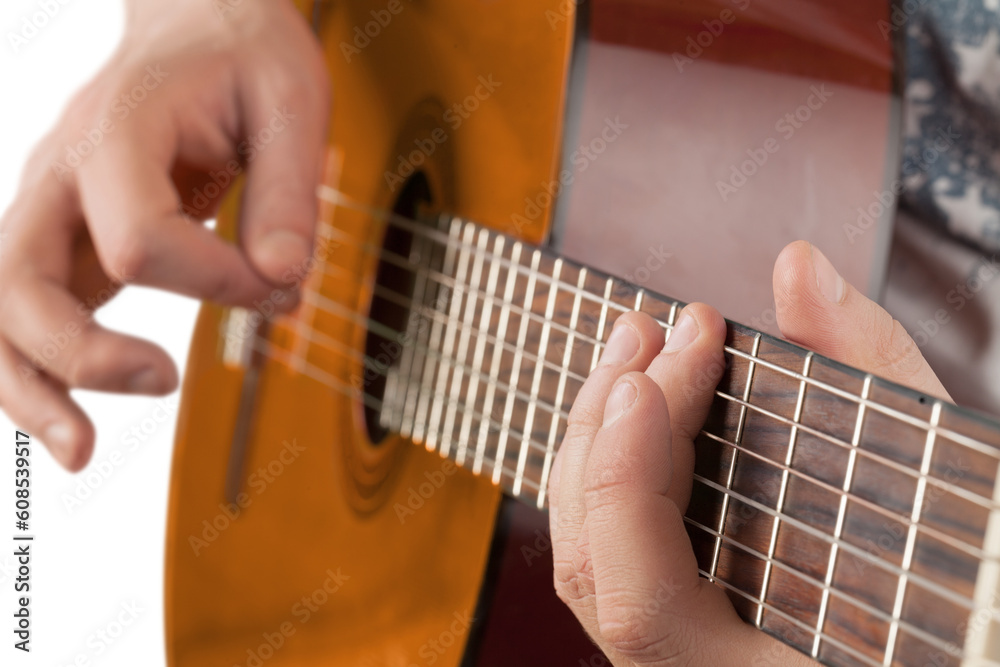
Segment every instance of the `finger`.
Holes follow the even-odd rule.
[[[70,398],[66,389],[36,370],[25,357],[17,352],[7,343],[0,339],[0,404],[14,422],[31,434],[37,435],[58,462],[71,471],[77,471],[83,468],[91,456],[95,436],[93,425],[79,407]]]
[[[168,122],[156,119],[155,109],[148,109],[149,113],[116,129],[78,170],[79,187],[82,205],[102,267],[108,275],[121,280],[160,288],[229,305],[251,305],[254,300],[266,298],[274,288],[252,268],[239,248],[221,239],[212,231],[191,222],[181,212],[179,199],[170,179],[172,148],[178,140]],[[157,137],[156,144],[151,143],[149,136]]]
[[[7,328],[6,335],[35,368],[53,376],[70,387],[106,391],[160,395],[175,390],[178,380],[177,370],[166,352],[149,342],[109,331],[95,322],[88,311],[61,286],[30,272],[13,283],[0,311],[5,322],[18,322],[17,326]]]
[[[779,256],[774,268],[773,285],[779,328],[787,339],[835,360],[935,396],[948,399],[948,394],[912,339],[899,322],[895,321],[886,311],[847,283],[818,249],[802,240],[788,245]]]
[[[553,466],[549,484],[550,501],[553,506],[550,510],[550,521],[553,525],[553,537],[558,537],[562,526],[573,527],[573,540],[582,522],[585,511],[582,484],[587,459],[594,436],[600,428],[606,399],[612,385],[621,374],[635,370],[643,370],[663,346],[664,332],[652,318],[642,313],[629,312],[624,314],[616,321],[602,356],[578,394],[568,417],[567,430]]]
[[[318,63],[296,63],[292,66],[278,67],[274,64],[262,64],[262,71],[254,71],[241,85],[246,126],[248,130],[248,168],[241,227],[242,242],[255,267],[273,283],[290,282],[289,272],[301,272],[311,254],[317,213],[316,193],[325,145],[329,104],[325,69],[320,58]]]
[[[659,386],[670,409],[670,424],[673,435],[673,477],[671,485],[671,496],[681,509],[685,512],[690,495],[694,462],[693,442],[703,426],[714,397],[714,391],[725,369],[723,349],[727,333],[726,321],[716,310],[703,304],[691,304],[683,310],[661,353],[651,363],[646,373]]]
[[[718,649],[719,634],[738,619],[722,591],[699,579],[697,563],[684,524],[682,510],[670,496],[673,473],[670,415],[662,387],[650,375],[634,372],[620,378],[607,401],[603,427],[596,436],[586,472],[586,500],[589,546],[593,572],[597,639],[610,653],[640,665],[690,662],[697,650],[699,659],[711,657]]]
[[[569,416],[566,434],[554,463],[549,485],[550,509],[549,521],[553,544],[554,574],[557,592],[570,599],[579,594],[576,568],[574,564],[576,544],[586,513],[583,482],[591,445],[602,422],[605,402],[615,380],[624,373],[643,370],[663,346],[664,332],[649,315],[634,312],[622,315],[617,321],[598,365],[591,373],[576,398]]]

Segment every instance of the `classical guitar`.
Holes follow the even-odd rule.
[[[291,277],[302,282],[303,302],[291,316],[276,317],[270,301],[251,309],[202,308],[187,368],[172,477],[166,579],[167,662],[173,667],[291,665],[607,665],[553,593],[545,513],[547,480],[574,398],[601,351],[616,318],[629,310],[647,311],[669,332],[682,304],[651,289],[656,281],[678,285],[681,298],[702,297],[695,277],[723,276],[733,313],[750,320],[755,293],[727,272],[755,247],[770,262],[785,233],[840,242],[857,261],[851,281],[878,286],[882,220],[892,213],[877,195],[891,189],[896,104],[892,46],[900,22],[886,3],[761,0],[692,3],[675,0],[360,1],[301,5],[325,45],[337,94],[314,259]],[[756,327],[730,324],[726,371],[699,441],[693,497],[686,520],[703,575],[727,591],[743,619],[829,665],[986,665],[1000,661],[996,615],[1000,578],[1000,423],[839,364],[767,335]],[[713,238],[725,265],[667,260],[673,252],[654,243],[625,280],[571,260],[580,237],[609,256],[655,211],[670,235]],[[756,236],[749,223],[767,210],[805,227]],[[236,238],[238,190],[219,215],[219,232]],[[813,159],[823,122],[840,127],[822,160]],[[849,146],[868,146],[870,160],[843,168]],[[616,151],[623,146],[655,149],[626,163]],[[725,153],[735,127],[750,128],[734,153]],[[642,111],[664,88],[673,91],[658,111]],[[796,101],[784,115],[767,106],[778,99]],[[697,114],[713,118],[710,130],[697,134]],[[573,226],[587,218],[606,221],[588,230]]]

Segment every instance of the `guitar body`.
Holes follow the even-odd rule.
[[[225,367],[219,354],[224,309],[206,305],[198,320],[184,384],[172,480],[166,581],[168,665],[188,667],[253,664],[254,655],[272,665],[459,665],[470,636],[490,552],[501,493],[490,481],[444,463],[438,455],[391,436],[373,446],[356,402],[275,361],[263,364],[256,392],[257,404],[270,406],[254,413],[241,498],[226,498],[225,485],[244,372]],[[331,133],[343,162],[329,167],[331,183],[357,200],[392,209],[403,187],[393,192],[385,173],[408,179],[399,162],[412,159],[428,180],[432,208],[503,225],[506,211],[516,210],[555,170],[558,154],[573,17],[553,31],[542,16],[547,4],[558,13],[558,2],[505,2],[503,22],[484,22],[477,2],[400,2],[400,13],[389,13],[384,2],[337,3],[325,13],[320,29],[335,86]],[[365,285],[327,278],[315,289],[360,313],[367,310]],[[325,210],[324,217],[380,246],[383,232],[364,215]],[[391,19],[364,48],[364,58],[342,54],[341,43],[355,45],[354,27],[379,20]],[[312,313],[312,325],[355,345],[364,340],[362,329]],[[359,277],[373,272],[372,260],[353,247],[330,248],[340,266],[353,267]],[[345,378],[364,372],[312,348],[304,356]],[[548,213],[522,235],[540,242]],[[235,204],[230,204],[219,225],[234,234]],[[414,143],[432,135],[441,142],[427,150]],[[296,336],[290,329],[273,335]]]
[[[324,45],[334,88],[330,155],[324,183],[367,209],[322,205],[316,263],[301,269],[305,291],[328,306],[307,299],[290,318],[275,319],[266,330],[255,326],[271,313],[262,303],[240,329],[232,311],[206,304],[199,316],[185,376],[172,476],[166,578],[166,642],[170,667],[356,665],[373,667],[607,664],[553,594],[546,514],[506,498],[488,476],[478,477],[407,438],[377,433],[363,404],[329,385],[368,389],[365,365],[343,350],[365,350],[371,339],[359,321],[331,314],[337,309],[368,316],[379,264],[371,251],[384,245],[387,226],[369,210],[393,210],[407,218],[445,211],[539,245],[550,237],[559,205],[580,218],[588,200],[540,196],[564,166],[578,127],[570,94],[577,4],[566,0],[358,0],[324,4],[299,3]],[[707,2],[704,14],[692,13],[686,2],[594,1],[589,20],[603,19],[593,33],[606,43],[659,54],[683,49],[687,35],[728,6]],[[830,60],[822,48],[790,69],[814,67],[828,79],[890,94],[891,74],[877,58]],[[774,11],[822,22],[821,3],[760,0]],[[866,2],[847,3],[852,21],[870,27],[889,13]],[[219,217],[219,232],[236,239],[239,192],[232,193]],[[257,340],[258,332],[283,352],[272,356],[255,349],[236,364],[227,350]],[[762,33],[734,30],[731,43],[752,42]],[[730,47],[706,54],[706,60],[742,57]],[[762,58],[755,66],[779,72],[786,64]],[[357,242],[323,235],[326,227],[342,230]],[[391,347],[369,349],[370,356],[399,354]],[[874,187],[881,187],[882,163],[876,163]],[[410,248],[410,259],[420,262],[420,250]]]

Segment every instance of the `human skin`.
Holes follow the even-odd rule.
[[[702,303],[686,306],[666,344],[657,322],[644,313],[626,313],[617,321],[599,365],[587,379],[571,410],[567,433],[554,464],[549,489],[555,587],[559,595],[616,667],[683,665],[727,666],[816,664],[809,659],[741,621],[722,589],[699,577],[694,553],[682,520],[691,492],[695,451],[693,442],[704,422],[723,368],[724,320],[718,312]],[[773,283],[778,323],[784,337],[826,356],[946,400],[947,393],[905,330],[884,310],[844,281],[819,250],[802,241],[787,246],[776,261]]]
[[[284,278],[310,256],[316,210],[315,198],[331,94],[322,56],[304,20],[287,0],[243,0],[230,4],[191,0],[136,0],[128,4],[126,36],[110,61],[75,98],[29,159],[15,200],[0,221],[0,232],[6,234],[0,276],[0,406],[23,428],[38,435],[57,461],[72,471],[85,467],[94,446],[94,426],[68,393],[76,388],[161,395],[176,389],[178,373],[168,355],[154,344],[104,329],[91,316],[96,303],[126,284],[148,285],[224,304],[248,306],[280,289],[287,309],[297,298]],[[781,665],[804,659],[741,622],[720,590],[698,579],[691,548],[680,520],[690,491],[694,436],[704,419],[712,394],[682,391],[722,356],[722,316],[705,305],[687,308],[694,337],[678,349],[662,350],[662,334],[647,316],[629,313],[616,324],[615,339],[574,405],[569,431],[556,462],[551,487],[556,589],[615,665],[746,664],[755,656],[779,656]],[[779,323],[786,337],[834,358],[943,397],[945,392],[898,323],[842,280],[811,245],[800,243],[788,247],[777,262],[774,285]],[[225,243],[198,223],[213,216],[221,195],[200,199],[212,177],[235,160],[247,177],[237,244]],[[103,139],[80,163],[66,170],[67,151],[97,127]],[[280,113],[283,127],[252,159],[239,147],[272,125]],[[654,616],[637,613],[658,596],[659,581],[675,581],[670,599]],[[129,95],[140,83],[148,88],[141,103]],[[614,387],[625,388],[615,401],[608,400]],[[686,342],[679,326],[673,344]],[[114,112],[125,98],[128,114]]]
[[[126,284],[148,285],[228,305],[248,306],[279,289],[288,293],[281,305],[292,308],[297,296],[283,278],[310,256],[316,213],[315,193],[325,139],[330,92],[322,54],[304,19],[287,0],[244,0],[230,4],[188,0],[136,0],[127,4],[127,25],[122,43],[102,70],[72,100],[52,131],[39,143],[27,163],[14,201],[0,221],[0,229],[6,236],[0,274],[0,405],[18,425],[37,435],[63,467],[79,471],[90,459],[95,437],[93,425],[68,393],[71,388],[158,395],[175,390],[179,376],[169,356],[155,344],[107,330],[92,319],[93,308]],[[199,223],[214,216],[222,192],[208,187],[212,174],[228,170],[247,175],[237,244],[226,243]],[[89,134],[98,139],[79,161],[69,155]]]

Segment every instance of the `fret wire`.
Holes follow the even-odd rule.
[[[837,543],[840,549],[898,577],[902,574],[901,568],[886,560],[873,555],[850,543],[826,533],[788,514],[782,517],[782,521],[828,544]],[[912,582],[948,601],[969,610],[973,609],[972,600],[946,588],[922,575],[911,573],[910,577]],[[766,505],[735,491],[729,490],[728,495],[772,517],[776,516],[776,511]],[[723,494],[727,493],[725,487],[696,473],[695,480]],[[1000,612],[993,612],[992,615],[1000,619]]]
[[[352,397],[360,399],[366,405],[376,410],[384,409],[383,403],[370,394],[360,391],[309,362],[304,362],[302,375],[306,376],[326,386]],[[264,339],[255,337],[254,347],[266,356],[281,361],[290,367],[293,360],[290,352]],[[487,426],[501,426],[498,422],[488,418],[485,414],[472,410],[473,416],[482,419],[486,419]],[[504,465],[501,468],[502,475],[506,475],[513,481],[517,471]],[[522,483],[537,490],[540,488],[538,484],[527,477]],[[500,464],[504,462],[484,458],[484,462],[493,465]],[[465,407],[459,405],[458,409],[465,412]]]
[[[724,534],[721,539],[747,554],[797,578],[804,583],[829,592],[832,597],[838,598],[888,624],[893,619],[890,614],[850,594],[797,569],[789,564],[774,558],[766,556],[761,552]],[[954,644],[906,621],[901,621],[901,625],[908,633],[933,647],[956,657],[961,657]],[[717,531],[685,516],[684,522],[716,538],[720,537]],[[818,636],[815,628],[807,626],[814,637]],[[757,606],[766,605],[766,601],[762,596]]]
[[[743,446],[737,445],[716,434],[703,431],[700,434],[723,445],[737,449],[741,456],[749,456],[755,459],[768,464],[817,487],[840,496],[843,492],[840,488],[818,479],[784,464],[775,461],[760,453]],[[988,556],[985,551],[960,540],[931,526],[923,525],[917,525],[918,530],[978,560],[997,562],[999,558]],[[854,495],[848,494],[848,498],[855,503],[880,514],[887,519],[899,523],[908,528],[911,524],[909,516],[901,515],[874,502],[865,498]]]
[[[729,507],[729,494],[725,493],[720,513],[718,531],[720,535],[724,534]],[[734,481],[736,468],[738,464],[738,450],[734,448],[726,481],[726,489],[731,490]],[[748,404],[752,388],[755,366],[752,360],[748,366],[747,378],[744,390],[743,400]],[[742,436],[748,410],[746,406],[741,406],[735,441],[736,445],[742,445]],[[722,543],[721,539],[717,539],[713,553],[710,569],[711,575],[710,580],[714,580],[721,552]],[[752,348],[753,357],[757,357],[761,337],[758,333],[754,340]]]
[[[305,297],[322,303],[327,302],[326,308],[327,312],[340,316],[358,326],[368,326],[375,334],[387,337],[393,335],[392,329],[380,323],[368,320],[345,307],[317,294],[312,294]],[[457,360],[446,356],[442,352],[426,347],[421,350],[426,353],[429,364],[435,361],[454,367],[461,366],[464,372],[474,375],[479,379],[486,377],[481,371],[464,364]],[[514,397],[526,402],[530,401],[530,396],[517,388],[516,374],[512,372],[512,383],[505,384],[496,379],[501,391],[506,391],[509,400]],[[320,332],[314,331],[311,335],[313,339],[320,337],[328,340],[337,346],[346,349],[352,354],[360,354],[351,348]],[[566,416],[564,412],[554,406],[543,401],[536,401],[538,406],[551,413]],[[444,396],[444,390],[442,389],[433,395],[435,401]],[[509,416],[505,412],[505,420],[509,425]],[[544,446],[538,442],[538,446],[544,451]],[[364,359],[371,359],[365,355]],[[370,360],[374,366],[374,360]]]
[[[558,291],[555,280],[550,286],[547,298],[545,312],[545,321],[543,325],[537,355],[538,359],[545,359],[550,331],[550,323],[553,318],[556,299]],[[534,417],[544,368],[543,364],[536,364],[532,380],[530,400],[526,410],[525,421],[523,432],[526,436],[533,433]],[[520,485],[528,454],[527,442],[522,440],[519,454],[518,467],[518,475],[515,479],[514,496],[520,496]],[[562,268],[562,259],[557,259],[554,264],[553,271],[554,278],[558,281]]]
[[[839,648],[844,652],[850,654],[860,661],[872,667],[880,667],[880,663],[875,662],[855,649],[845,644],[841,641],[831,636],[818,633],[823,640]],[[806,632],[816,637],[817,631],[793,616],[775,606],[763,603],[767,610]],[[746,599],[752,604],[762,604],[756,597],[723,580],[719,579],[714,582]],[[699,574],[705,578],[710,579],[708,572],[698,567]]]
[[[425,361],[414,426],[414,440],[427,444],[425,434],[429,429],[428,411],[433,409],[428,405],[428,391],[431,391],[435,376],[435,370],[432,359],[428,356]],[[442,325],[435,321],[431,324],[428,342],[428,350],[437,351],[440,342]],[[455,247],[449,244],[445,248],[445,254],[443,264],[445,273],[452,273],[455,256]],[[436,302],[448,301],[452,300],[451,289],[447,286],[442,284],[437,292]]]
[[[435,398],[431,403],[430,415],[425,444],[428,451],[438,451],[439,427],[443,427],[442,416],[445,407],[443,403],[450,374],[449,369],[438,366],[436,376]],[[460,315],[464,293],[452,288],[449,292],[449,317],[442,327],[441,334],[442,358],[453,358],[454,323],[461,320]],[[467,272],[469,255],[464,244],[458,247],[455,272],[455,284],[464,284]],[[456,218],[452,218],[449,223],[449,236],[455,238],[461,234],[462,223]],[[439,453],[445,456],[449,453],[445,450]],[[449,446],[442,442],[441,447]],[[453,271],[449,269],[449,274]]]
[[[986,509],[1000,509],[1000,505],[992,499],[988,499],[976,493],[951,484],[944,480],[929,476],[926,482],[944,491],[965,499]],[[918,471],[878,453],[867,449],[860,449],[857,454],[915,479],[919,479],[921,475]],[[717,390],[714,395],[747,407],[763,415],[790,426],[793,422],[788,418],[756,405],[751,404]],[[851,452],[851,445],[837,438],[805,424],[798,424],[798,430],[824,440],[846,451]]]
[[[798,430],[814,435],[846,449],[852,446],[848,443],[844,443],[833,437],[802,424],[797,424],[792,420],[731,396],[717,390],[716,395],[729,401],[741,404],[764,415],[792,426]],[[920,529],[966,553],[980,559],[986,558],[981,549],[957,539],[930,526],[921,526]],[[865,450],[858,450],[859,454],[915,478],[920,474],[892,460]],[[909,525],[909,518],[877,505],[860,497],[850,496],[852,500],[866,505],[891,519]],[[790,473],[812,483],[837,493],[841,491],[815,478],[791,469]],[[951,489],[952,493],[968,498],[972,502],[984,503],[981,498],[970,492],[960,493],[958,489]],[[545,405],[546,409],[564,419],[569,417],[563,410],[556,410],[555,406]],[[711,433],[702,430],[702,434],[731,446],[735,445]],[[740,452],[760,458],[772,465],[778,464],[747,449]],[[930,477],[927,482],[948,490],[944,483]],[[350,311],[346,307],[335,304],[337,311]],[[476,370],[465,366],[463,370],[476,374]],[[431,310],[430,315],[440,315]],[[365,320],[359,324],[364,325],[369,322]],[[498,382],[498,378],[490,378],[494,382]],[[525,356],[531,358],[530,354],[526,352]],[[378,326],[377,322],[371,326]]]
[[[838,553],[838,543],[841,538],[846,515],[847,503],[856,467],[858,449],[865,416],[865,404],[859,404],[857,417],[848,458],[848,463],[842,488],[843,493],[840,497],[837,518],[834,531],[835,542],[831,546],[827,570],[825,577],[825,583],[828,587],[834,575]],[[817,629],[822,632],[825,622],[829,597],[829,588],[823,590],[817,623]],[[862,391],[862,397],[867,398],[871,385],[871,375],[865,379]],[[819,642],[818,637],[812,648],[812,657],[817,658],[819,651]]]
[[[903,576],[899,577],[897,591],[893,607],[893,616],[888,635],[883,665],[891,665],[893,657],[907,583],[907,573],[911,568],[917,534],[916,525],[920,522],[926,485],[926,475],[929,471],[931,465],[935,440],[935,430],[930,430],[927,435],[921,465],[921,477],[917,483],[912,514],[912,522],[907,532],[907,537],[902,562]],[[932,411],[931,420],[932,425],[936,425],[940,417],[942,406],[941,401],[935,401]]]
[[[518,381],[526,337],[530,319],[522,317],[519,324],[517,342],[511,368],[509,386],[516,389]],[[515,392],[511,391],[507,395],[504,410],[504,414],[499,441],[497,458],[504,458],[506,446],[509,437],[510,429],[509,425],[513,415]],[[531,266],[532,270],[529,275],[524,298],[524,306],[526,310],[534,297],[535,279],[541,255],[540,251],[536,249],[532,253]],[[497,472],[494,471],[494,483],[498,482]]]
[[[491,416],[495,407],[496,388],[500,381],[499,379],[503,348],[495,345],[491,365],[491,369],[484,399],[484,412],[488,409]],[[510,307],[516,287],[517,273],[508,270],[507,279],[498,325],[498,339],[505,339],[509,321]],[[478,448],[474,470],[477,474],[481,474],[486,445],[488,441],[488,428],[485,423],[480,422],[480,441],[484,451],[480,452]],[[519,264],[523,245],[519,242],[515,242],[512,247],[512,260]],[[499,457],[495,455],[494,460]]]
[[[613,279],[609,278],[605,280],[604,298],[601,307],[598,324],[596,331],[596,338],[593,342],[594,346],[590,368],[593,370],[597,365],[599,361],[602,349],[608,313],[608,307],[610,303],[610,297],[612,293],[614,284]]]
[[[541,364],[535,364],[535,372],[531,379],[531,397],[524,415],[524,426],[522,430],[526,437],[532,433],[535,425],[535,408],[538,403],[538,392],[542,385],[542,373],[546,368]],[[545,322],[542,326],[542,333],[538,343],[538,352],[536,356],[540,359],[544,359],[549,345],[549,325],[555,312],[557,290],[555,281],[549,287],[549,294],[545,304]],[[524,475],[524,466],[528,459],[528,444],[526,440],[521,440],[521,450],[517,458],[517,476],[514,480],[514,495],[518,497],[521,493],[521,479]],[[553,267],[553,275],[557,281],[562,270],[562,259],[557,259]]]
[[[499,265],[491,261],[488,275],[486,292],[488,296],[484,298],[480,319],[479,331],[487,331],[492,317],[494,298],[499,272]],[[456,460],[463,465],[467,452],[468,443],[471,437],[471,416],[467,414],[463,417],[459,439],[459,452]],[[483,368],[483,361],[487,339],[481,335],[476,335],[476,343],[473,355],[473,368]],[[466,405],[475,407],[480,382],[479,378],[474,382],[470,379],[466,397]],[[479,235],[479,243],[484,255],[487,251],[489,236],[483,229]],[[502,251],[502,240],[498,238],[499,247]]]
[[[782,472],[776,510],[780,515],[784,510],[784,504],[790,477],[790,470],[793,463],[797,432],[797,426],[801,419],[806,388],[804,383],[800,383],[793,419],[793,425],[790,431],[790,436],[785,458],[785,465]],[[772,562],[774,557],[780,524],[780,518],[776,516],[773,521],[760,597],[763,603],[766,599],[770,578]],[[803,375],[808,376],[810,369],[813,353],[809,352],[805,358],[803,369]],[[759,605],[755,622],[757,627],[761,628],[763,617],[763,605]]]
[[[963,608],[972,609],[971,601],[942,587],[920,575],[912,574],[911,578],[914,583]],[[744,503],[774,517],[776,511],[750,498],[731,490],[727,492],[725,488],[695,473],[695,480],[721,493],[730,495]],[[845,550],[875,566],[897,575],[901,573],[898,567],[847,542],[842,542],[841,546]],[[317,369],[308,376],[347,395],[354,395],[360,392],[308,363],[308,367]],[[832,537],[793,517],[785,515],[783,521],[827,543],[832,543]],[[267,352],[274,351],[269,355],[275,358],[288,357],[288,352],[263,339],[254,339],[268,346],[261,351]],[[379,409],[381,402],[367,394],[361,395],[366,404],[374,405],[374,409]],[[497,422],[476,411],[475,414],[487,420],[487,425],[497,426]],[[531,483],[530,479],[525,479],[524,483],[540,488],[538,484]],[[507,469],[513,477],[514,471]],[[1000,614],[993,614],[1000,619]]]
[[[414,383],[413,378],[414,370],[421,371],[416,346],[407,346],[400,367],[403,374],[403,368],[408,368],[404,375],[408,380],[405,392],[401,421],[402,426],[401,433],[404,437],[411,438],[414,432],[419,389],[422,384],[422,376]],[[426,274],[422,276],[418,275],[415,281],[414,296],[414,303],[421,304],[425,303],[427,288],[431,287],[430,293],[436,293],[436,289]],[[416,252],[425,256],[430,256],[431,252],[430,241],[426,239],[418,239],[420,243]],[[423,334],[418,327],[414,340],[418,345]],[[379,290],[376,282],[374,289]],[[413,250],[410,257],[413,258]]]
[[[557,439],[562,418],[553,411],[550,423],[550,429],[546,449],[540,486],[541,490],[537,503],[538,509],[544,509],[548,482]],[[567,377],[571,361],[574,344],[574,334],[569,334],[567,338],[554,402],[554,406],[561,407],[563,402]],[[578,328],[581,299],[580,294],[575,294],[569,322],[569,328],[574,331]],[[588,273],[586,268],[579,269],[577,285],[581,288],[585,287],[586,278]]]
[[[919,628],[910,625],[904,621],[900,622],[906,631],[933,646],[952,653],[952,649],[949,644]],[[857,606],[877,617],[888,616],[883,612],[841,591],[832,589],[833,595]],[[716,579],[717,583],[742,595],[755,604],[762,604],[769,612],[784,616],[780,610],[766,603],[766,600],[755,598],[722,580]],[[820,585],[819,582],[787,565],[779,561],[774,561],[775,566],[809,583]],[[766,558],[760,553],[728,536],[720,536],[728,543],[762,560]],[[337,384],[346,393],[358,393],[356,390],[330,376],[320,381],[330,385]],[[717,537],[716,531],[695,521],[685,517],[686,522]],[[255,340],[286,356],[290,356],[287,352],[261,339]],[[505,473],[509,476],[514,476],[517,472],[505,467]],[[802,628],[815,635],[815,631],[801,623]],[[822,635],[824,641],[834,644],[830,637]],[[377,403],[377,400],[365,393],[365,397]],[[531,486],[531,480],[525,479],[524,483]],[[850,647],[841,646],[841,649],[854,650]],[[703,575],[708,576],[708,572],[700,571]]]
[[[883,407],[876,403],[861,399],[830,385],[802,375],[762,359],[758,358],[754,364],[776,371],[793,378],[800,382],[805,382],[808,387],[815,387],[833,393],[860,405],[859,400],[868,408],[893,417],[891,409]],[[1000,504],[996,503],[992,498],[986,499],[961,487],[954,487],[944,480],[939,480],[932,477],[930,483],[945,491],[949,491],[972,502],[990,509],[1000,508]],[[865,450],[861,454],[890,467],[909,476],[915,477],[919,474],[912,469],[876,453]],[[850,448],[849,444],[805,425],[800,425],[800,429],[845,449]],[[592,365],[596,365],[596,360],[599,354],[599,347],[603,344],[601,340],[579,335],[579,340],[595,344],[594,361]],[[936,429],[939,434],[964,445],[960,440],[961,436],[939,426]],[[788,424],[788,418],[776,415],[754,405],[748,405],[749,408]],[[727,353],[750,360],[752,357],[740,351],[725,345],[724,349]],[[451,286],[454,281],[441,274],[433,275],[437,272],[430,272],[429,276],[434,279],[439,280]],[[904,415],[916,426],[925,430],[930,429],[929,425],[921,426],[922,421]],[[597,301],[621,309],[623,313],[630,310],[610,301],[603,302]],[[740,400],[718,391],[717,395],[732,401]],[[541,316],[534,313],[525,313],[521,312],[522,316],[532,317],[541,320]],[[671,329],[673,325],[666,323],[654,318],[660,326]],[[569,334],[569,330],[553,322],[553,326]],[[513,305],[513,311],[520,311],[517,307]],[[1000,456],[997,452],[992,452],[992,456]],[[568,283],[561,283],[564,287]]]
[[[464,375],[462,366],[454,367],[451,377],[451,392],[441,433],[441,441],[442,455],[447,456],[454,439],[455,406],[460,400],[462,382]],[[454,328],[450,343],[454,343],[454,337],[458,337],[457,360],[467,360],[469,327]],[[473,319],[478,298],[472,293],[465,293],[465,317],[451,318],[453,328],[455,323],[469,321]],[[473,263],[473,272],[468,284],[479,285],[483,260],[481,254],[474,252]],[[467,241],[472,242],[476,234],[476,226],[467,223],[464,227],[464,234]],[[469,258],[466,254],[465,261],[459,271],[458,280],[464,284]],[[462,297],[453,298],[453,302],[458,304],[457,311],[461,312]],[[452,357],[450,349],[445,352],[447,357]],[[460,440],[456,445],[462,447]]]
[[[850,392],[821,381],[806,377],[807,384],[824,390],[855,403],[865,402],[867,409],[876,411],[902,422],[925,430],[932,428],[928,422],[896,409],[868,400],[863,400]],[[362,211],[372,216],[413,231],[418,234],[435,235],[435,231],[400,216],[367,208],[359,204],[347,203],[351,200],[337,201],[340,205]],[[936,426],[938,433],[970,449],[1000,461],[1000,449],[950,429]],[[762,359],[757,362],[762,366],[798,381],[804,379],[796,372]],[[598,297],[588,292],[583,292],[583,297],[600,304],[616,308],[623,313],[629,309],[608,300],[603,301]],[[747,359],[751,358],[746,352],[725,345],[725,352]],[[572,291],[572,285],[564,283],[560,286]],[[524,267],[515,267],[516,270],[525,271]],[[540,276],[544,282],[550,282],[546,277]],[[320,220],[319,225],[327,225]],[[328,188],[332,192],[337,192]]]
[[[423,272],[431,279],[451,289],[472,290],[475,288],[458,284],[455,278],[439,271],[422,266],[416,266],[401,256],[388,250],[381,250],[369,244],[358,242],[347,234],[343,235],[349,242],[355,242],[358,247],[372,254],[379,254],[382,260],[400,268],[414,272]],[[537,274],[535,279],[547,284],[556,283],[558,287],[570,292],[590,296],[603,306],[613,306],[623,313],[632,311],[612,301],[604,302],[584,290],[579,290],[572,284],[549,279],[543,274]],[[513,303],[507,303],[510,311],[521,316],[543,323],[544,319],[542,315],[521,307]],[[590,338],[576,331],[579,340],[601,346],[604,342],[598,338]],[[551,326],[558,331],[567,335],[574,333],[566,326],[552,321]],[[531,268],[518,265],[512,268],[522,270],[513,272],[527,277],[531,275]],[[326,265],[324,270],[331,268],[341,271],[346,274],[352,274],[347,269],[334,265]],[[509,265],[510,261],[503,258],[497,259],[501,266]],[[666,323],[654,318],[660,326],[669,327]],[[480,296],[485,296],[481,290],[476,290]]]
[[[850,448],[850,443],[843,443],[832,437],[805,425],[795,423],[782,416],[768,411],[721,392],[717,391],[717,395],[729,401],[746,405],[747,408],[788,424],[800,430],[824,439],[839,447]],[[930,526],[920,526],[919,529],[980,560],[988,558],[981,549],[953,537]],[[893,520],[909,525],[909,518],[856,496],[850,496],[853,501],[863,504]],[[916,478],[918,473],[891,460],[865,450],[859,450],[858,453]],[[790,473],[821,487],[839,494],[840,490],[827,484],[821,480],[791,469]],[[555,406],[545,405],[545,409],[564,419],[569,417],[563,410],[556,410]],[[778,464],[752,451],[740,448],[741,452],[761,459],[772,465]],[[711,433],[702,430],[702,434],[731,446],[737,446]],[[338,314],[342,310],[354,315],[347,307],[335,304],[329,311]],[[360,326],[380,327],[379,323],[372,323],[357,316]],[[981,498],[970,492],[965,492],[971,502],[983,502]],[[927,482],[948,489],[943,483],[931,477]],[[463,370],[476,374],[476,370],[464,365]],[[490,382],[499,382],[498,378],[491,377]],[[954,490],[950,490],[957,495],[963,495]],[[434,310],[429,314],[436,315]],[[327,301],[325,297],[317,297]]]

